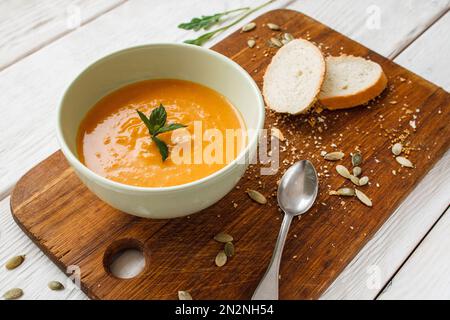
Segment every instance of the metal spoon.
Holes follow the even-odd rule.
[[[278,291],[279,270],[282,253],[288,231],[293,217],[307,212],[313,204],[316,198],[318,191],[318,179],[316,171],[312,163],[307,160],[302,160],[291,166],[284,174],[279,185],[277,197],[279,206],[285,213],[272,258],[269,266],[263,278],[259,284],[253,295],[252,300],[278,300]]]

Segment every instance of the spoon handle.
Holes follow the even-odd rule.
[[[280,263],[285,242],[289,229],[292,220],[292,216],[285,214],[283,220],[281,227],[280,232],[278,236],[273,255],[269,266],[264,276],[260,282],[253,295],[251,300],[278,300],[278,293],[279,289],[278,285],[279,279],[279,271]]]

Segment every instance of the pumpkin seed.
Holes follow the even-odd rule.
[[[350,174],[350,173],[346,167],[342,165],[337,165],[336,168],[336,170],[338,173],[339,174],[345,178],[349,179],[351,175]]]
[[[360,185],[359,178],[353,175],[350,175],[350,178],[351,182],[358,186]]]
[[[246,191],[250,198],[254,201],[260,204],[266,204],[267,202],[267,200],[264,195],[255,190],[248,189],[247,191]]]
[[[280,30],[280,26],[276,24],[272,23],[267,23],[267,27],[272,30],[276,30],[274,31]]]
[[[289,41],[285,39],[281,39],[282,46],[283,45],[285,45],[290,42],[291,41]]]
[[[65,288],[63,284],[61,282],[57,281],[51,281],[48,283],[48,287],[52,290],[57,291],[64,290]]]
[[[366,185],[369,181],[369,178],[366,176],[365,176],[359,179],[359,185],[362,186]]]
[[[401,166],[406,167],[413,168],[414,166],[410,160],[406,158],[401,156],[398,156],[395,158],[396,160]]]
[[[22,264],[25,259],[25,255],[21,255],[10,258],[5,265],[6,269],[11,270],[15,269],[16,268]]]
[[[403,145],[400,143],[396,143],[393,145],[391,150],[393,154],[397,156],[400,155],[403,149]]]
[[[289,42],[290,41],[294,40],[294,38],[292,34],[288,33],[284,33],[283,36],[284,39]]]
[[[249,39],[247,42],[247,44],[249,48],[253,48],[255,46],[256,42],[254,39]]]
[[[337,195],[344,196],[354,196],[355,194],[355,192],[353,188],[343,187],[345,188],[341,188],[336,191]]]
[[[362,171],[361,167],[355,166],[357,167],[354,167],[352,171],[353,171],[353,175],[357,177],[362,173]]]
[[[215,259],[215,264],[219,267],[221,267],[225,265],[227,261],[227,256],[223,250],[219,252],[218,253]]]
[[[285,138],[283,134],[278,128],[274,127],[272,127],[271,130],[271,135],[277,138],[278,140],[283,141],[285,140]]]
[[[352,154],[352,159],[351,159],[353,167],[354,166],[359,166],[362,162],[363,158],[362,160],[362,154],[360,152],[356,152]]]
[[[214,236],[214,240],[218,242],[223,243],[231,242],[233,241],[233,237],[230,235],[226,233],[220,232]]]
[[[244,32],[247,32],[252,30],[256,27],[256,23],[252,22],[249,23],[243,26],[241,30]]]
[[[6,300],[14,300],[19,298],[24,295],[22,289],[18,288],[14,288],[7,291],[7,292],[3,294],[3,298]]]
[[[224,247],[224,251],[227,257],[231,257],[234,256],[235,250],[234,246],[232,242],[227,242]]]
[[[361,202],[367,206],[371,207],[372,206],[372,202],[364,193],[357,189],[355,189],[355,193],[357,197]]]
[[[270,43],[274,46],[279,48],[283,46],[283,43],[279,40],[276,38],[273,37],[270,39]]]
[[[178,296],[179,300],[193,300],[193,299],[190,293],[186,291],[178,291]]]
[[[332,153],[327,153],[324,157],[325,160],[333,161],[337,161],[342,159],[345,155],[343,152],[330,152]]]

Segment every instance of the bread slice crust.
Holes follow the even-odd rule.
[[[331,110],[344,109],[356,107],[367,103],[372,100],[378,96],[384,91],[387,86],[388,80],[380,65],[381,71],[380,76],[375,83],[369,86],[364,89],[352,94],[335,96],[331,97],[321,97],[319,94],[319,103],[324,107]],[[345,56],[348,58],[357,58],[352,56]]]

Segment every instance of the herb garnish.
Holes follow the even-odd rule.
[[[167,118],[167,114],[164,107],[161,103],[160,106],[154,109],[151,113],[148,119],[145,114],[138,110],[136,110],[140,118],[144,123],[148,129],[151,138],[156,144],[160,152],[163,161],[167,160],[168,154],[168,147],[165,142],[156,137],[161,133],[163,133],[175,130],[181,128],[186,127],[186,125],[175,123],[170,124],[166,125]]]
[[[271,0],[257,7],[253,8],[242,8],[226,12],[215,14],[211,16],[203,16],[200,18],[194,18],[188,23],[183,23],[178,26],[179,28],[189,30],[193,30],[197,31],[203,28],[203,29],[208,30],[212,26],[221,22],[221,18],[226,15],[232,12],[239,11],[244,11],[236,20],[229,24],[225,26],[210,32],[204,34],[195,39],[188,40],[184,41],[186,43],[201,46],[217,34],[224,31],[237,24],[251,14],[256,11],[272,3],[277,0]]]
[[[208,30],[213,26],[222,22],[222,18],[232,13],[251,9],[248,7],[227,11],[207,16],[202,15],[201,17],[197,17],[193,18],[190,22],[178,24],[178,28],[188,30],[200,31],[201,29]]]

